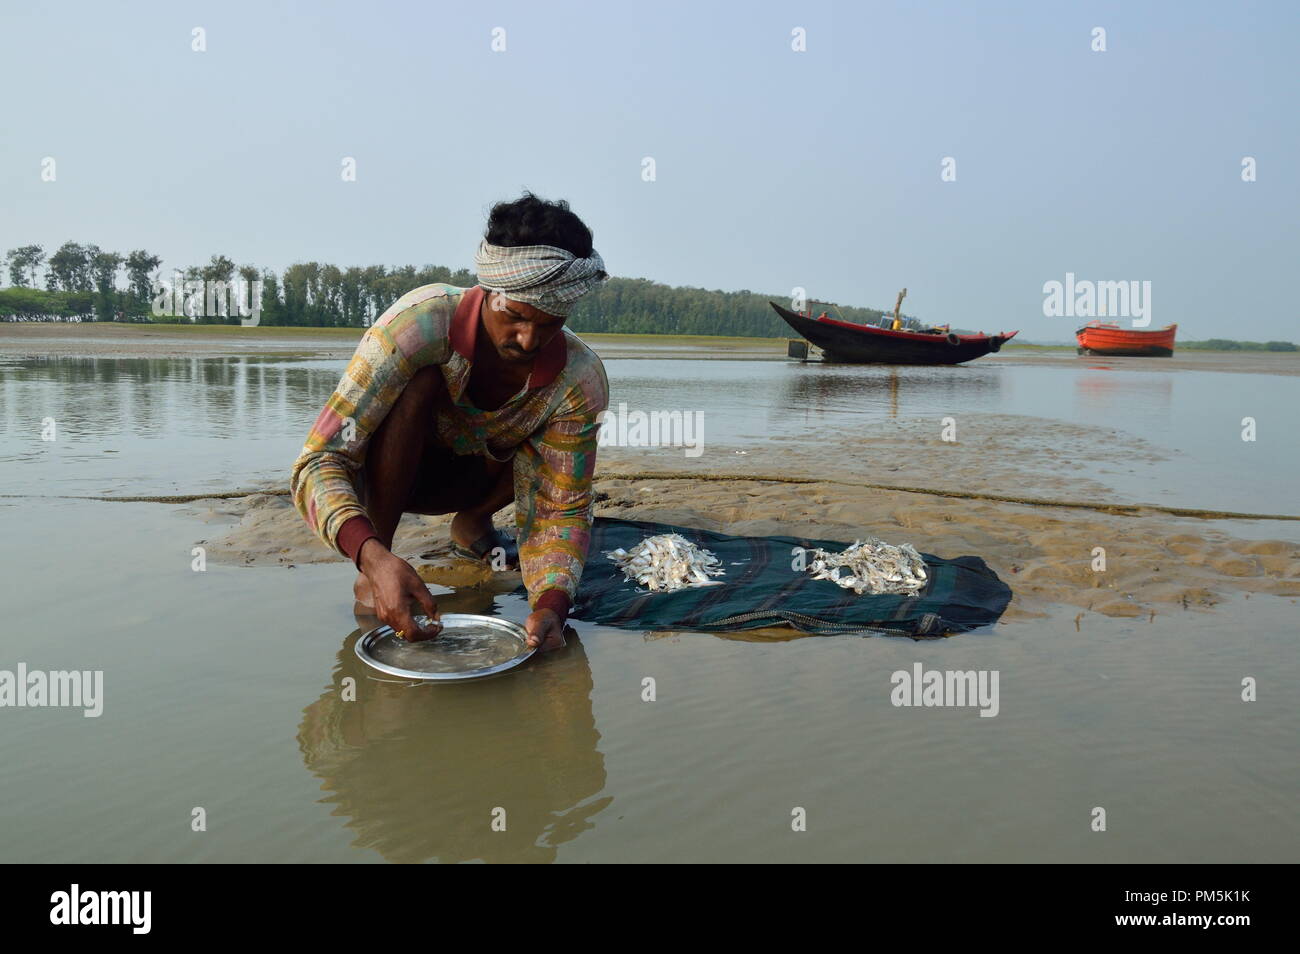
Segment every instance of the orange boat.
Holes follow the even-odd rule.
[[[1177,325],[1173,324],[1157,330],[1140,330],[1124,329],[1115,323],[1093,321],[1076,331],[1079,355],[1092,354],[1110,356],[1152,356],[1167,357],[1173,354]]]

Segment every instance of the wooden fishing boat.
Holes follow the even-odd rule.
[[[814,317],[793,312],[769,301],[779,315],[803,338],[822,350],[824,360],[832,362],[914,365],[952,365],[972,360],[997,351],[1017,333],[960,335],[943,330],[902,330],[851,323],[830,318],[824,314]]]
[[[1177,324],[1172,324],[1161,329],[1149,330],[1124,329],[1117,324],[1094,320],[1076,331],[1079,355],[1132,356],[1148,356],[1167,357],[1173,354]]]

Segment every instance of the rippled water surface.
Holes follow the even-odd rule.
[[[1113,489],[1114,500],[1253,512],[1295,513],[1294,475],[1300,467],[1300,425],[1292,412],[1300,401],[1300,376],[1141,370],[1069,360],[1057,366],[1018,366],[1009,361],[955,367],[901,368],[752,360],[608,359],[612,409],[702,411],[704,448],[711,453],[800,443],[805,449],[826,441],[881,438],[927,429],[937,435],[944,417],[996,416],[998,429],[1024,430],[1032,439],[1018,453],[1028,458],[1054,450],[1052,437],[1033,438],[1033,421],[1059,422],[1104,431],[1112,428],[1139,440],[1125,466],[1096,467],[1082,474]],[[264,480],[287,482],[288,469],[321,407],[337,383],[346,361],[247,356],[208,358],[0,358],[0,465],[6,465],[9,492],[89,494],[164,494],[231,490]],[[863,451],[860,470],[877,474],[889,460]],[[55,421],[59,440],[42,441],[42,421]],[[1255,441],[1240,439],[1246,418],[1254,421]],[[842,449],[833,463],[845,463]]]

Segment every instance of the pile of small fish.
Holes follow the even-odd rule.
[[[832,553],[819,549],[811,550],[807,570],[814,574],[814,579],[830,579],[841,587],[853,589],[855,593],[916,595],[927,584],[928,574],[924,561],[918,552],[909,544],[893,545],[869,537],[866,541],[857,541],[842,552]]]
[[[629,551],[621,548],[605,552],[606,557],[617,564],[627,578],[645,586],[652,591],[671,591],[690,586],[720,585],[722,581],[712,580],[708,577],[723,575],[722,562],[711,551],[697,546],[678,534],[664,534],[646,538]]]

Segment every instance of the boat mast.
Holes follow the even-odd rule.
[[[896,331],[901,329],[901,320],[900,316],[901,304],[907,294],[907,289],[905,288],[900,291],[897,297],[891,329]]]

